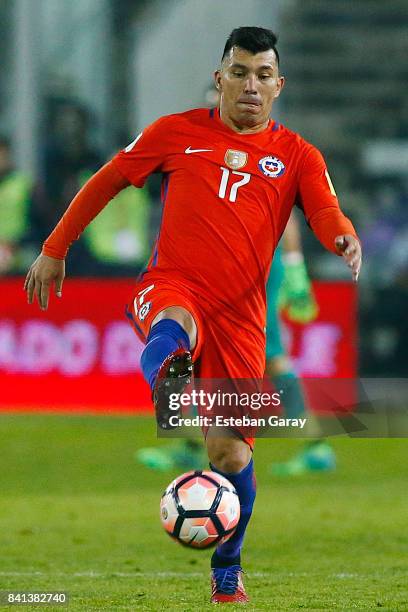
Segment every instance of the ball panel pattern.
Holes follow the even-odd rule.
[[[204,471],[196,471],[184,474],[175,479],[166,489],[161,500],[161,519],[163,526],[167,533],[184,545],[196,548],[206,548],[225,541],[231,537],[239,521],[240,511],[239,499],[233,485],[224,477],[214,472]]]

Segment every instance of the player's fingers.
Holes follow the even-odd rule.
[[[349,256],[355,253],[357,249],[356,245],[349,245],[344,252],[344,255]]]
[[[357,282],[358,278],[360,273],[361,267],[362,262],[361,257],[358,257],[353,261],[352,272],[353,281]]]
[[[36,295],[39,306],[42,308],[41,303],[41,283],[38,279],[34,279],[34,291]]]
[[[57,297],[61,298],[62,296],[62,289],[64,278],[62,277],[58,277],[55,281],[55,286],[54,290]]]
[[[357,257],[350,257],[346,259],[347,265],[350,267],[354,267],[358,261],[359,258]]]
[[[33,273],[31,274],[28,280],[26,289],[27,291],[27,299],[29,304],[32,304],[33,300],[35,282]]]
[[[41,282],[40,293],[40,305],[43,310],[45,310],[48,308],[50,284],[45,282]]]
[[[358,243],[354,243],[354,244],[348,246],[346,250],[343,253],[343,257],[345,258],[348,263],[353,261],[356,260],[361,259],[361,249],[359,244]]]
[[[343,253],[343,257],[348,267],[352,267],[352,263],[353,259],[351,256],[348,256]]]
[[[28,285],[31,275],[31,269],[30,269],[27,274],[24,283],[23,288],[26,292]]]

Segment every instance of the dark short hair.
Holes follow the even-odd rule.
[[[272,49],[275,53],[279,65],[279,55],[276,46],[278,39],[277,35],[271,30],[259,27],[241,27],[233,29],[226,42],[222,56],[222,61],[234,45],[237,46],[253,54],[254,54]]]

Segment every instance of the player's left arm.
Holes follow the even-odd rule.
[[[361,245],[351,220],[342,212],[323,157],[318,150],[310,145],[305,154],[300,172],[298,188],[298,202],[304,213],[308,223],[324,247],[334,253],[343,257],[346,263],[351,269],[353,281],[357,281],[361,269],[362,257]]]

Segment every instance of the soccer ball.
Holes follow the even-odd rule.
[[[224,477],[214,472],[208,471],[191,471],[180,476],[170,483],[162,496],[160,506],[161,523],[168,534],[184,545],[202,549],[224,542],[229,539],[235,530],[240,517],[240,507],[238,495],[232,484]]]

